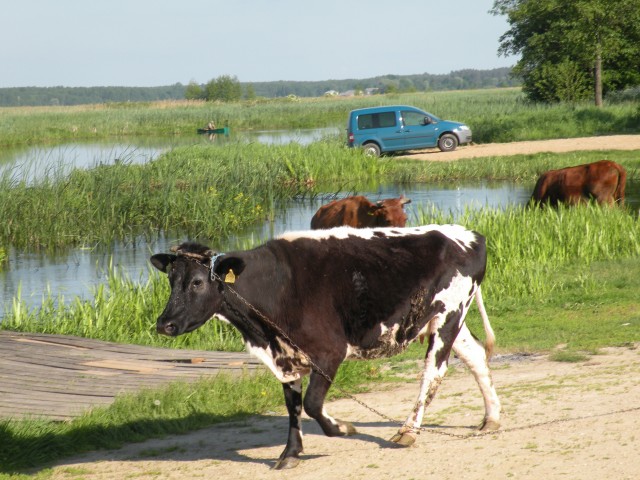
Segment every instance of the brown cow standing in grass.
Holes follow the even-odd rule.
[[[311,229],[327,229],[339,226],[349,226],[357,228],[396,227],[405,227],[407,216],[403,209],[403,205],[412,201],[402,195],[398,198],[386,199],[373,203],[363,196],[354,196],[334,201],[322,206],[313,216],[311,222]]]
[[[557,206],[559,202],[571,205],[585,203],[592,199],[601,204],[611,205],[624,203],[624,197],[626,178],[626,170],[620,165],[610,160],[602,160],[597,162],[555,170],[548,171],[541,175],[537,182],[532,195],[532,200],[542,205],[547,203],[552,206]]]

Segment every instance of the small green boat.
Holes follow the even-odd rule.
[[[229,135],[229,127],[223,127],[219,128],[215,128],[211,129],[205,128],[200,128],[196,131],[200,134],[218,134]]]

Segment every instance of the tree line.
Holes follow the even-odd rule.
[[[22,87],[0,88],[0,106],[38,106],[75,105],[105,103],[148,102],[153,101],[183,99],[185,91],[184,85],[177,83],[170,86],[148,87],[65,87],[61,86],[47,87]]]
[[[77,105],[81,104],[141,102],[164,100],[196,99],[230,101],[258,98],[273,98],[290,96],[307,97],[319,97],[329,92],[333,94],[356,94],[367,91],[379,93],[473,89],[506,87],[520,85],[520,79],[512,76],[510,67],[485,70],[461,70],[439,75],[428,74],[402,75],[388,75],[362,79],[302,81],[241,82],[234,76],[222,75],[203,84],[193,81],[186,85],[179,83],[170,86],[150,87],[110,87],[106,86],[94,87],[24,87],[0,88],[0,106]]]
[[[425,73],[412,75],[386,75],[363,79],[326,80],[322,81],[286,81],[242,83],[234,76],[222,76],[211,80],[204,85],[193,81],[187,86],[186,98],[193,99],[232,101],[243,99],[251,99],[256,97],[273,98],[290,96],[307,97],[320,97],[326,95],[359,95],[369,93],[380,93],[455,90],[509,87],[520,85],[520,80],[513,76],[510,68],[499,68],[487,70],[479,70],[467,69],[439,75]]]

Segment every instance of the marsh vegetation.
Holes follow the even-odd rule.
[[[233,131],[318,128],[323,127],[345,127],[348,111],[357,108],[390,104],[414,105],[442,118],[463,121],[472,128],[475,143],[484,143],[587,136],[620,133],[636,133],[640,120],[640,112],[634,99],[618,101],[599,110],[588,102],[571,104],[539,105],[527,103],[519,88],[507,88],[466,91],[444,91],[424,93],[409,93],[353,97],[285,98],[267,99],[229,103],[215,103],[200,101],[174,101],[139,103],[116,103],[63,107],[10,107],[0,109],[0,145],[4,146],[59,142],[73,140],[109,138],[124,138],[141,135],[188,136],[212,119],[219,126],[228,126]]]
[[[50,251],[170,231],[182,231],[191,238],[219,239],[272,216],[279,202],[300,195],[315,195],[372,182],[429,182],[465,179],[505,179],[531,183],[542,170],[607,158],[625,165],[631,178],[638,179],[639,152],[592,152],[524,155],[438,163],[385,158],[373,159],[345,147],[343,138],[329,138],[312,144],[273,146],[254,144],[198,145],[176,148],[144,166],[122,163],[57,175],[55,171],[33,185],[6,177],[0,180],[0,252],[7,248]],[[521,207],[470,211],[455,220],[481,232],[488,238],[489,264],[483,292],[501,352],[547,351],[562,343],[568,352],[596,352],[600,347],[630,344],[640,339],[640,308],[637,297],[640,268],[640,222],[637,210],[590,207],[533,210]],[[624,103],[598,110],[585,105],[537,107],[525,104],[517,90],[398,95],[381,98],[331,99],[228,105],[210,105],[195,103],[15,109],[0,110],[0,144],[55,142],[71,138],[152,133],[184,134],[210,118],[224,119],[234,128],[297,128],[342,125],[348,110],[377,102],[412,104],[442,116],[470,123],[477,141],[489,142],[631,132],[640,125],[640,111],[636,105]],[[280,404],[280,390],[274,378],[243,379],[230,388],[205,382],[193,386],[181,385],[117,400],[115,404],[65,425],[39,420],[0,420],[0,444],[18,446],[0,453],[0,462],[8,471],[42,463],[87,448],[105,448],[154,435],[190,429],[224,419],[264,411]],[[165,277],[151,272],[145,281],[127,278],[113,267],[107,284],[99,286],[90,300],[49,297],[37,308],[29,308],[17,298],[6,312],[0,328],[86,336],[114,341],[187,348],[239,350],[243,347],[237,333],[214,320],[197,331],[177,339],[159,338],[154,331],[155,319],[165,304],[169,289]],[[336,382],[350,390],[364,389],[370,381],[393,380],[378,362],[345,362]],[[216,387],[239,392],[231,410],[225,410],[207,394]],[[423,209],[416,223],[452,222],[450,213]],[[415,346],[392,362],[423,356],[423,350]],[[479,331],[474,307],[469,318],[472,331]],[[149,397],[162,398],[162,411],[153,408]]]

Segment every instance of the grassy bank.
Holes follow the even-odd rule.
[[[540,172],[547,169],[607,157],[628,167],[630,179],[636,177],[640,162],[635,152],[621,151],[562,154],[542,154],[501,158],[487,158],[450,162],[418,162],[407,160],[370,158],[330,141],[304,146],[293,144],[282,146],[253,145],[197,146],[178,148],[145,165],[118,164],[74,171],[66,177],[53,172],[35,185],[5,177],[0,180],[0,245],[11,246],[21,250],[43,250],[47,251],[76,246],[88,246],[133,238],[142,235],[152,238],[163,232],[179,232],[192,238],[221,239],[273,216],[278,203],[296,195],[357,189],[367,184],[494,179],[511,179],[532,184]]]
[[[251,145],[197,146],[177,148],[153,162],[142,165],[117,164],[86,170],[75,170],[68,176],[52,174],[35,185],[5,177],[0,182],[0,215],[4,220],[0,230],[0,245],[11,245],[20,249],[53,249],[67,246],[103,243],[138,235],[155,235],[163,231],[179,231],[192,237],[222,237],[272,216],[275,202],[309,190],[317,177],[330,182],[341,178],[362,179],[383,177],[390,163],[373,161],[355,151],[322,142],[305,147],[295,144],[284,146]]]
[[[269,99],[232,103],[216,103],[193,101],[180,101],[145,103],[117,103],[68,107],[24,107],[0,109],[0,146],[63,142],[76,140],[110,138],[146,135],[179,136],[193,135],[196,129],[213,120],[220,126],[229,126],[233,131],[335,127],[343,128],[349,111],[356,108],[389,104],[408,104],[422,108],[442,118],[461,121],[471,125],[476,143],[586,136],[619,133],[637,133],[640,122],[640,111],[634,102],[621,102],[598,109],[587,103],[572,105],[530,105],[526,101],[518,88],[484,90],[429,92],[338,98]]]
[[[484,286],[485,296],[491,300],[491,309],[499,318],[511,311],[533,303],[538,308],[553,304],[556,298],[578,290],[580,299],[598,289],[598,279],[591,274],[592,265],[602,262],[629,261],[640,258],[640,221],[637,214],[623,209],[603,209],[598,207],[547,209],[543,210],[514,207],[504,210],[471,211],[455,221],[483,233],[488,239],[488,273]],[[236,331],[215,321],[191,334],[173,340],[155,335],[153,320],[160,314],[168,297],[168,286],[164,276],[153,271],[144,285],[112,272],[108,287],[99,286],[92,301],[77,299],[67,302],[62,298],[48,298],[40,308],[30,309],[21,301],[16,299],[12,308],[6,313],[0,328],[48,333],[61,333],[121,342],[189,348],[239,350],[243,348]],[[452,223],[454,219],[437,211],[423,211],[417,223]],[[548,348],[556,342],[553,330],[551,341],[545,334],[529,340],[534,349]],[[505,348],[518,350],[529,347],[505,337],[500,343]],[[621,332],[632,336],[619,341],[632,341],[634,334],[640,339],[640,325],[636,325]],[[515,331],[507,318],[503,327],[505,332]],[[597,343],[599,335],[595,334],[588,341]],[[577,342],[573,347],[582,348],[589,345]],[[564,270],[571,272],[565,276],[559,274]]]

